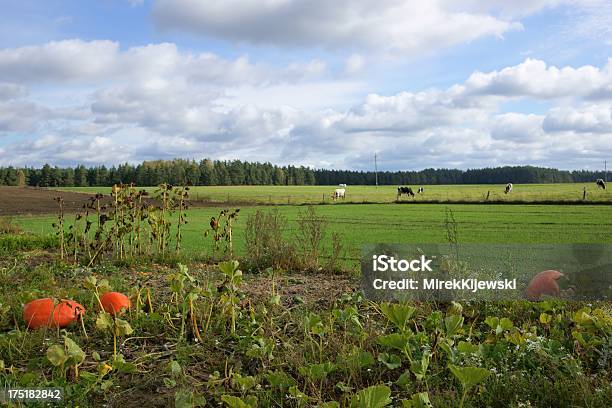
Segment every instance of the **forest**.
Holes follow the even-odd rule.
[[[143,186],[150,186],[166,183],[177,185],[333,185],[344,183],[350,185],[400,185],[473,184],[534,183],[557,183],[590,182],[598,178],[607,179],[603,171],[576,170],[572,171],[530,166],[511,166],[463,170],[457,169],[431,168],[420,170],[396,171],[369,171],[316,169],[300,166],[280,166],[269,163],[250,162],[238,160],[229,161],[205,159],[200,161],[179,159],[146,161],[136,165],[126,163],[116,166],[93,166],[59,167],[46,164],[42,168],[27,167],[23,168],[11,167],[0,167],[0,185],[19,186],[58,187],[75,186],[79,187],[110,186],[121,183],[128,184],[132,183]]]

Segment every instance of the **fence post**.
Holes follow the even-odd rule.
[[[291,196],[288,196],[287,199],[287,203],[290,204],[290,200]]]

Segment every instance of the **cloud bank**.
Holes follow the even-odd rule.
[[[378,152],[383,169],[416,169],[426,167],[478,167],[512,164],[533,164],[566,168],[599,167],[601,162],[612,155],[612,58],[601,66],[552,66],[539,59],[527,59],[518,64],[486,72],[474,72],[462,81],[442,89],[409,90],[387,95],[366,92],[367,86],[351,78],[349,71],[358,70],[363,63],[358,54],[348,60],[346,70],[335,72],[319,59],[274,64],[254,62],[247,55],[229,59],[216,54],[181,51],[175,43],[164,43],[125,48],[113,41],[66,40],[31,46],[0,49],[0,165],[39,165],[47,162],[60,165],[136,162],[147,159],[182,157],[254,160],[332,168],[370,168],[374,152]],[[519,100],[539,102],[542,112],[527,113],[505,109],[506,103]],[[267,2],[262,12],[295,12],[296,2],[276,0]],[[210,17],[222,21],[227,18],[224,2]],[[474,1],[474,10],[486,12],[479,3]],[[409,44],[392,45],[411,48]]]

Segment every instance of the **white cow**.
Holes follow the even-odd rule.
[[[339,198],[345,199],[346,190],[343,188],[337,188],[339,189],[335,189],[335,190],[332,194],[332,198],[334,201]]]
[[[596,186],[597,184],[598,188],[606,189],[606,184],[604,180],[602,179],[597,179],[596,182]]]
[[[347,186],[347,184],[342,183],[338,185],[340,186],[338,187],[342,187],[346,188]]]
[[[513,187],[513,184],[512,183],[508,183],[505,188],[505,194],[507,194],[512,191]]]

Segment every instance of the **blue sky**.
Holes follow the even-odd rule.
[[[227,0],[223,2],[201,2],[197,0],[2,1],[0,17],[0,165],[94,165],[180,157],[254,160],[319,167],[368,169],[375,151],[384,169],[418,169],[426,167],[476,167],[527,164],[565,168],[600,168],[603,161],[612,159],[612,4],[600,0],[462,1],[436,0],[417,5],[397,0],[339,0],[333,4],[322,0]]]

